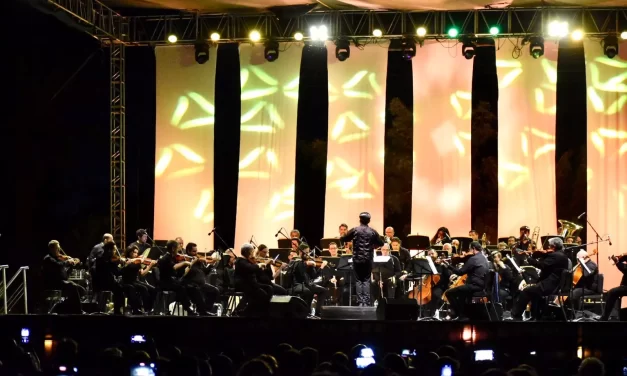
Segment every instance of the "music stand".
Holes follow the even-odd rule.
[[[441,321],[434,317],[422,317],[422,299],[422,284],[424,276],[439,274],[432,261],[429,257],[425,258],[415,258],[411,260],[412,268],[412,274],[418,276],[417,280],[419,284],[419,315],[417,321],[430,321],[432,320],[437,321]]]
[[[376,275],[377,273],[379,276],[379,282],[380,284],[383,280],[384,275],[386,279],[394,275],[394,268],[392,258],[389,256],[375,256],[373,260],[373,266],[372,273]],[[380,294],[383,299],[383,289],[380,285]]]
[[[275,249],[269,249],[269,256],[274,259],[277,256],[279,256],[279,260],[286,263],[290,262],[288,257],[290,252],[291,252],[291,248],[277,248]]]
[[[287,248],[291,249],[292,246],[291,239],[277,239],[278,244],[278,248]]]
[[[408,235],[405,243],[405,247],[409,250],[424,250],[430,248],[430,240],[428,236],[420,235]]]
[[[470,244],[473,240],[469,237],[454,237],[450,239],[452,240],[458,240],[460,244],[460,248],[456,250],[458,251],[457,252],[461,254],[462,253],[470,248]]]
[[[353,260],[352,255],[344,255],[341,256],[338,264],[337,271],[348,272],[349,276],[349,306],[352,306],[352,284],[353,264]]]
[[[330,243],[336,243],[336,244],[339,250],[340,246],[340,239],[338,238],[324,238],[320,240],[320,248],[324,249],[328,249]]]
[[[442,251],[443,247],[442,245],[431,245],[433,246],[429,247],[437,252],[438,251]]]

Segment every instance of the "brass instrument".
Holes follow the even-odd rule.
[[[483,233],[481,240],[482,248],[486,249],[485,248],[487,247],[487,238],[486,233]]]
[[[539,241],[540,233],[540,228],[539,226],[535,226],[534,229],[531,239],[528,249],[528,251],[530,251],[534,249],[531,247],[535,246],[537,250],[537,245]]]
[[[584,227],[572,222],[568,221],[559,219],[558,221],[562,227],[563,230],[561,234],[558,235],[562,236],[565,240],[568,237],[572,237],[574,238],[576,233],[578,233]]]

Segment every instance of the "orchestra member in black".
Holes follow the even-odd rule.
[[[340,238],[346,234],[348,230],[348,225],[344,223],[341,223],[339,227],[339,237],[337,238]]]
[[[314,283],[315,279],[321,276],[320,268],[324,268],[327,262],[323,262],[319,269],[309,255],[310,249],[306,243],[302,243],[299,247],[300,256],[300,260],[295,261],[293,268],[293,284],[292,293],[301,297],[310,307],[314,298],[314,294],[318,295],[315,310],[316,308],[316,315],[319,315],[326,299],[327,295],[327,289]]]
[[[408,263],[411,258],[410,253],[408,249],[402,247],[402,243],[399,237],[391,237],[391,244],[392,255],[395,252],[400,252],[398,257],[401,264],[401,267],[404,271]]]
[[[69,308],[72,313],[82,313],[80,300],[85,294],[85,289],[81,286],[69,280],[66,269],[79,263],[79,259],[67,259],[59,254],[60,249],[59,242],[55,240],[51,240],[48,244],[48,254],[43,258],[42,271],[44,284],[47,289],[60,290],[66,295]]]
[[[184,241],[182,237],[176,237],[175,240],[178,243],[179,247],[179,252],[183,252],[186,248],[184,244]]]
[[[517,241],[516,237],[512,236],[509,236],[507,241],[507,245],[510,249],[516,246]]]
[[[151,247],[147,242],[148,232],[144,229],[137,229],[136,234],[137,240],[129,245],[135,245],[139,251],[139,255],[142,255],[145,251]]]
[[[156,260],[152,260],[145,268],[142,267],[143,259],[139,258],[139,250],[135,245],[131,245],[125,249],[125,256],[128,262],[125,262],[121,271],[122,281],[122,286],[127,296],[131,296],[133,293],[139,295],[145,312],[149,312],[152,310],[156,297],[157,289],[152,286],[139,280],[139,276],[145,276],[157,262]],[[136,314],[142,314],[141,310],[137,310]]]
[[[473,229],[472,229],[470,230],[469,231],[469,236],[472,240],[473,241],[479,241],[479,236],[477,231]]]
[[[562,272],[568,269],[569,260],[563,252],[563,241],[559,238],[551,238],[548,243],[549,249],[546,251],[547,255],[540,260],[532,258],[528,259],[529,263],[542,270],[537,284],[528,287],[522,290],[515,301],[511,312],[512,320],[522,320],[522,314],[530,301],[536,310],[537,309],[542,297],[553,294],[559,286]],[[535,316],[537,317],[537,311]]]
[[[106,232],[103,236],[103,240],[92,248],[86,262],[88,270],[91,272],[95,265],[96,259],[100,257],[104,252],[104,244],[113,241],[113,236]]]
[[[98,282],[93,284],[98,286],[98,291],[110,291],[113,293],[114,305],[114,314],[119,315],[123,314],[124,300],[124,290],[121,284],[118,280],[121,275],[121,266],[131,262],[129,260],[123,261],[114,241],[104,244],[104,253],[96,261],[95,274],[94,279]],[[137,314],[141,313],[141,301],[134,291],[128,295],[129,303],[133,312]]]
[[[262,263],[257,263],[260,267],[258,272],[257,279],[260,284],[270,286],[272,289],[273,295],[288,295],[287,290],[278,284],[274,283],[275,278],[277,277],[280,272],[280,268],[277,268],[277,272],[274,274],[271,265],[272,260],[269,257],[269,251],[268,247],[264,244],[260,244],[256,252],[256,257],[262,259],[268,259]]]
[[[373,273],[373,277],[374,281],[372,282],[373,292],[373,296],[375,300],[382,297],[385,298],[395,298],[397,290],[397,281],[400,281],[402,270],[400,260],[395,256],[390,253],[389,245],[386,242],[381,248],[381,255],[390,257],[390,262],[392,266],[394,274],[390,277],[386,278],[382,281],[379,280],[379,276],[377,273]]]
[[[581,268],[583,274],[571,292],[571,296],[573,300],[573,306],[575,309],[579,309],[580,299],[586,295],[591,295],[598,294],[597,277],[598,279],[598,269],[596,263],[593,262],[585,250],[580,250],[577,254],[578,264],[574,268]],[[581,266],[580,263],[585,264],[586,267]]]
[[[498,292],[499,296],[499,300],[502,304],[506,301],[507,297],[511,295],[511,286],[514,281],[514,276],[511,268],[503,262],[503,257],[501,253],[497,251],[493,251],[491,254],[492,263],[490,265],[490,269],[498,273],[499,278],[498,285],[499,289]]]
[[[441,245],[449,243],[452,241],[449,234],[449,230],[445,227],[440,227],[436,232],[434,236],[431,239],[431,245]]]
[[[263,285],[258,282],[257,277],[259,274],[259,267],[256,262],[254,256],[254,247],[250,244],[244,244],[241,248],[241,256],[236,259],[234,267],[234,278],[236,290],[244,293],[243,297],[247,304],[244,314],[250,316],[258,316],[263,315],[266,311],[272,296],[272,288],[267,285]]]
[[[198,258],[198,253],[197,244],[189,242],[185,248],[186,255],[193,257],[193,259],[190,266],[186,267],[182,281],[188,288],[195,288],[200,290],[203,303],[200,308],[197,305],[197,310],[200,315],[209,315],[212,309],[214,304],[220,295],[220,291],[217,287],[212,285],[207,282],[207,275],[212,271],[213,267],[206,264]]]
[[[298,248],[301,243],[300,239],[298,238],[291,238],[291,248],[294,252],[298,253]]]
[[[441,307],[443,303],[442,297],[444,293],[448,288],[451,272],[440,260],[436,251],[432,249],[427,252],[427,254],[432,260],[436,269],[440,276],[440,280],[431,288],[431,294],[432,298],[430,302],[427,304],[426,308],[430,310],[432,314],[435,314],[435,310]]]
[[[608,321],[610,315],[616,304],[622,296],[627,296],[627,262],[624,256],[617,257],[615,256],[611,256],[612,261],[613,261],[618,269],[623,275],[619,286],[613,288],[608,291],[604,310],[602,315],[599,319],[599,321]]]
[[[462,252],[460,243],[458,239],[454,239],[451,241],[452,253],[453,254],[458,254],[460,255],[464,252]]]
[[[290,238],[293,239],[295,238],[299,240],[299,242],[302,241],[300,231],[298,229],[294,229],[290,231]]]
[[[473,255],[459,270],[449,265],[452,275],[462,276],[468,274],[466,284],[447,290],[445,294],[451,307],[453,319],[463,320],[467,319],[464,313],[464,307],[466,299],[471,297],[475,293],[483,290],[485,285],[484,280],[485,276],[489,271],[488,259],[483,255],[481,242],[473,241],[470,245],[470,251]]]
[[[346,235],[341,238],[341,241],[346,242],[353,241],[353,268],[356,278],[356,288],[358,305],[363,307],[370,306],[370,287],[374,250],[383,245],[383,243],[377,231],[368,226],[371,218],[370,214],[366,212],[362,212],[359,216],[360,225],[348,231]]]
[[[177,257],[179,244],[174,240],[169,240],[166,244],[166,254],[160,258],[157,264],[160,271],[159,287],[164,291],[172,291],[176,294],[176,298],[190,317],[199,315],[191,309],[191,304],[190,297],[194,300],[194,304],[201,300],[200,292],[196,289],[189,289],[178,279],[178,272],[191,265],[191,262],[185,260],[177,261]],[[190,292],[197,295],[190,296]]]

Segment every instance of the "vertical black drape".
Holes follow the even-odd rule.
[[[385,153],[384,172],[384,226],[391,226],[395,228],[396,235],[403,238],[411,232],[412,198],[413,150],[413,92],[412,65],[411,61],[403,59],[401,51],[389,50],[388,55],[388,61],[386,89]]]
[[[472,92],[471,147],[472,169],[471,207],[472,227],[480,233],[486,233],[491,242],[496,242],[498,237],[497,231],[498,225],[498,148],[498,81],[496,65],[496,54],[493,40],[479,40],[473,67]]]
[[[218,237],[214,235],[214,248],[221,248],[234,246],[237,250],[240,245],[234,245],[237,204],[240,140],[241,96],[239,51],[237,44],[220,44],[218,48],[215,89],[214,163],[214,210],[216,231],[225,241],[226,245],[222,243]],[[207,232],[212,231],[208,227]]]
[[[556,194],[557,218],[571,221],[582,222],[576,220],[577,216],[587,210],[587,122],[585,58],[582,42],[572,42],[564,40],[560,42],[558,54],[557,89],[556,138]],[[581,231],[580,235],[585,242],[585,231]]]
[[[294,226],[314,245],[318,245],[318,240],[324,237],[324,216],[326,185],[327,146],[328,136],[328,83],[327,52],[326,48],[306,45],[303,50],[300,75],[297,125],[297,141],[295,175],[295,187]]]

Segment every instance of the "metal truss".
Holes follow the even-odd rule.
[[[123,42],[127,40],[128,30],[127,24],[128,20],[124,17],[107,6],[96,0],[47,0],[53,10],[61,10],[65,14],[70,16],[76,24],[71,26],[77,26],[84,29],[87,33],[100,40],[110,40],[114,42]]]
[[[130,17],[130,44],[164,44],[169,33],[177,35],[179,43],[194,43],[199,40],[208,40],[211,32],[219,32],[222,41],[246,41],[250,31],[256,29],[261,33],[263,38],[271,38],[280,41],[294,41],[293,36],[296,31],[302,31],[306,36],[311,26],[326,25],[331,38],[342,36],[347,38],[364,39],[372,38],[374,28],[383,31],[383,38],[397,38],[407,35],[415,35],[417,27],[425,27],[427,31],[426,39],[444,38],[450,27],[458,28],[460,36],[476,36],[489,35],[489,29],[493,26],[499,27],[501,37],[521,37],[546,34],[549,22],[557,19],[568,22],[571,30],[578,28],[583,29],[587,36],[600,37],[627,30],[627,8],[541,7],[543,8],[520,8],[488,9],[464,11],[378,11],[362,10],[340,11],[314,11],[300,17],[282,20],[271,13],[242,15],[234,14],[210,14],[190,13],[152,17],[148,16]]]
[[[125,57],[126,45],[122,43],[110,43],[110,54],[110,215],[111,231],[114,239],[120,247],[125,247],[126,243],[126,167],[125,163],[126,155],[125,137],[126,133],[126,120],[125,111],[126,107],[125,78]]]

